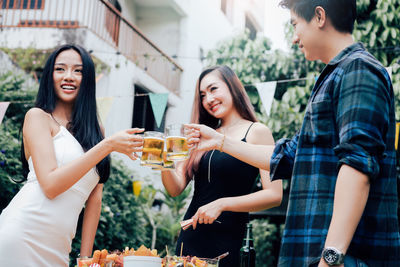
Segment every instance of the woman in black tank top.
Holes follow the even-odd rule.
[[[181,232],[177,244],[176,254],[180,254],[181,244],[183,243],[183,255],[212,258],[229,251],[229,256],[220,261],[220,267],[232,267],[239,266],[239,252],[245,232],[245,225],[248,220],[248,212],[271,208],[280,204],[282,197],[282,186],[280,181],[270,183],[268,173],[260,170],[218,150],[203,152],[193,150],[188,161],[177,164],[176,171],[162,170],[162,181],[169,194],[175,196],[180,194],[191,180],[194,180],[194,195],[184,219],[193,219],[193,227]],[[206,125],[232,138],[246,142],[257,144],[272,145],[274,141],[270,131],[265,125],[258,123],[252,106],[243,86],[234,72],[226,66],[218,66],[203,70],[197,82],[192,115],[192,122]],[[259,174],[264,189],[257,192],[251,192]]]

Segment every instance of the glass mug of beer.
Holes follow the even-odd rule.
[[[167,160],[166,157],[167,153],[166,144],[164,145],[163,158],[163,162],[162,166],[154,166],[153,164],[152,169],[154,170],[175,169],[175,165],[174,161],[170,160]]]
[[[160,167],[162,167],[163,163],[164,138],[164,137],[163,133],[154,131],[145,131],[143,137],[144,141],[143,145],[143,149],[141,159],[141,165]]]
[[[175,161],[184,160],[188,158],[189,152],[188,148],[187,139],[184,135],[184,129],[183,124],[172,124],[166,127],[166,142],[167,152],[166,159]]]
[[[170,160],[167,159],[167,148],[166,144],[165,144],[163,156],[163,169],[175,169],[175,165],[174,161]]]

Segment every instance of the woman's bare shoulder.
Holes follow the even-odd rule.
[[[29,109],[26,114],[25,116],[25,120],[28,119],[48,119],[50,115],[48,113],[41,109],[36,107],[32,107],[34,108]]]
[[[49,126],[50,124],[51,118],[50,114],[39,108],[34,107],[28,110],[25,116],[24,123],[24,131],[26,128],[35,127],[42,127],[45,125]]]
[[[270,145],[274,144],[274,141],[271,130],[265,125],[259,122],[255,122],[251,128],[250,129],[248,134],[247,141],[250,143],[257,144]]]

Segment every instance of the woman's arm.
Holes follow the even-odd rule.
[[[174,170],[165,170],[165,169],[161,171],[162,181],[163,184],[166,190],[170,196],[175,197],[179,195],[183,192],[187,185],[189,181],[186,178],[184,174],[184,170],[183,168],[186,162],[182,161],[180,162],[176,162],[176,169]]]
[[[205,125],[191,124],[184,125],[188,130],[188,144],[198,150],[210,150],[215,149],[220,150],[246,163],[261,169],[268,170],[269,172],[270,164],[270,160],[274,149],[274,145],[267,145],[247,143],[224,135]],[[267,136],[262,136],[259,138],[264,139],[270,135],[270,131]]]
[[[80,256],[86,256],[90,257],[92,254],[93,246],[96,233],[101,212],[101,211],[103,184],[98,184],[93,190],[90,195],[86,203],[82,227],[81,245]]]
[[[214,201],[199,208],[195,215],[192,217],[193,221],[193,229],[195,229],[198,222],[206,224],[212,224],[220,215],[223,211],[242,212],[247,212],[258,211],[272,208],[280,205],[281,204],[283,192],[281,180],[270,182],[268,172],[261,170],[260,172],[263,189],[259,191],[242,196],[221,198]]]
[[[124,153],[133,160],[137,158],[132,153],[141,151],[143,142],[142,137],[133,134],[141,132],[144,129],[130,129],[119,132],[110,137],[104,139],[80,157],[63,166],[58,167],[54,150],[49,116],[43,111],[37,108],[33,108],[27,112],[24,123],[23,132],[24,143],[27,150],[32,158],[38,181],[46,196],[51,199],[66,191],[106,156],[113,151]]]
[[[262,190],[247,195],[236,197],[232,197],[221,199],[221,204],[224,211],[243,212],[250,212],[263,210],[272,208],[280,205],[282,200],[283,195],[282,180],[278,180],[273,182],[270,182],[269,175],[266,171],[260,170],[261,182],[263,186]]]

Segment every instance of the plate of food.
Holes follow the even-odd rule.
[[[195,257],[187,256],[166,256],[164,259],[164,265],[162,266],[169,267],[218,267],[218,265],[219,259],[217,258],[201,258],[194,256]]]

